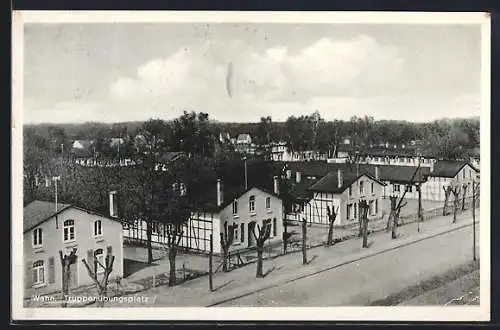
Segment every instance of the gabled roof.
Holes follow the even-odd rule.
[[[343,172],[342,176],[343,178],[343,183],[339,188],[338,183],[338,171],[332,171],[325,176],[310,187],[309,190],[313,191],[322,192],[341,193],[355,182],[361,177],[366,176],[378,183],[382,185],[386,185],[384,183],[376,179],[370,175],[365,173],[358,174],[353,172]]]
[[[251,138],[249,134],[239,134],[237,138],[237,141],[242,141],[244,142],[251,141]]]
[[[93,145],[93,141],[89,140],[75,140],[73,143],[73,147],[75,143],[79,143],[83,148],[83,149],[87,149],[91,147]]]
[[[295,182],[295,181],[291,184],[291,188],[289,192],[289,195],[294,199],[305,199],[309,200],[312,197],[309,188],[316,183],[319,179],[310,179],[304,178],[298,183]]]
[[[70,208],[78,209],[91,214],[95,214],[112,220],[120,222],[120,220],[99,213],[94,211],[85,209],[71,204],[58,203],[58,209],[56,213],[55,207],[55,203],[43,201],[36,200],[24,207],[23,214],[23,231],[24,233],[30,230],[46,221],[56,215]]]
[[[472,168],[477,172],[480,172],[468,162],[463,161],[445,160],[440,160],[434,164],[434,169],[430,176],[435,177],[439,177],[454,178],[458,173],[464,166],[468,165]]]

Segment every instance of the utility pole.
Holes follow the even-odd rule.
[[[58,209],[58,185],[57,183],[60,179],[59,175],[58,177],[53,177],[55,188],[55,204],[56,222],[56,230],[58,227],[58,219],[57,215]]]
[[[213,292],[213,234],[210,234],[210,242],[209,261],[209,286],[210,292]]]
[[[475,205],[476,193],[476,189],[475,180],[473,180],[472,183],[473,194],[472,205],[472,209],[473,229],[473,260],[476,261],[476,238],[475,219]]]
[[[245,190],[249,189],[248,188],[248,180],[247,163],[247,157],[245,156],[243,157],[244,163],[244,168],[245,184]]]

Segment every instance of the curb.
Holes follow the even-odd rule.
[[[283,280],[252,291],[248,291],[244,293],[231,297],[222,299],[204,306],[207,307],[212,307],[257,293],[286,284],[322,273],[336,268],[362,260],[391,251],[417,243],[425,240],[430,239],[472,226],[472,223],[459,226],[458,227],[435,233],[430,233],[426,236],[404,242],[400,244],[377,251],[359,256],[319,270],[300,275],[296,277]],[[479,223],[479,220],[474,223]]]

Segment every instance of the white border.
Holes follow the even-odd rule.
[[[23,308],[23,280],[12,281],[12,319],[18,320],[167,320],[291,320],[394,321],[490,321],[490,315],[490,185],[490,76],[490,14],[481,12],[471,13],[376,12],[232,12],[172,11],[168,12],[95,11],[90,12],[82,11],[75,12],[65,11],[13,11],[12,16],[12,58],[13,68],[12,85],[13,105],[12,114],[12,219],[22,219],[22,175],[23,71],[23,23],[106,23],[117,22],[138,23],[143,22],[154,23],[206,22],[227,23],[273,23],[388,24],[480,24],[482,29],[481,90],[482,94],[481,121],[481,215],[486,221],[480,221],[481,293],[480,306],[434,307],[343,307],[321,308],[100,308],[65,309],[61,308]],[[22,221],[12,221],[12,278],[19,278],[19,274],[23,275],[22,236]]]

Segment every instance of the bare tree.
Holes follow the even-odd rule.
[[[267,239],[269,239],[271,231],[271,226],[268,224],[264,224],[261,228],[257,223],[258,236],[258,238],[253,229],[252,233],[256,241],[257,256],[258,256],[257,262],[257,266],[256,277],[260,278],[264,277],[263,272],[263,259],[264,245]]]
[[[457,184],[451,188],[451,191],[454,197],[453,204],[453,223],[456,223],[456,219],[458,210],[460,205],[460,199],[461,187]]]
[[[443,209],[443,216],[445,216],[449,213],[447,211],[449,196],[450,196],[452,187],[450,186],[443,186],[444,194],[445,192],[445,197]]]
[[[77,257],[76,252],[78,248],[73,248],[69,255],[64,255],[60,249],[59,251],[60,259],[62,267],[62,290],[63,296],[62,307],[67,307],[67,300],[69,293],[69,286],[71,278],[71,273],[70,269],[71,265],[76,263]]]
[[[95,251],[94,252],[93,259],[93,263],[92,268],[85,259],[82,259],[82,262],[85,266],[89,275],[93,280],[98,290],[100,299],[98,300],[97,305],[99,307],[104,307],[104,301],[107,296],[107,289],[109,281],[109,276],[113,269],[113,265],[115,258],[112,254],[108,254],[105,259],[105,264],[101,263],[96,256]],[[103,274],[101,280],[98,279],[98,267],[101,267],[103,270]]]
[[[391,228],[391,235],[392,239],[398,238],[397,237],[396,227],[399,226],[399,220],[400,212],[403,207],[407,205],[407,201],[403,203],[404,197],[404,193],[403,195],[398,202],[398,197],[396,196],[390,196],[390,206],[391,208],[389,216],[388,223],[386,229]]]
[[[421,185],[419,182],[417,185],[416,183],[416,187],[418,195],[418,222],[423,222],[423,217],[422,202]],[[420,226],[418,226],[418,230],[420,230]]]
[[[369,206],[366,200],[362,200],[359,202],[360,222],[362,222],[362,239],[363,237],[362,243],[362,247],[364,248],[368,248],[368,214]]]
[[[170,268],[169,273],[169,277],[168,286],[175,286],[176,282],[176,265],[175,261],[177,254],[178,248],[182,238],[183,232],[180,225],[176,224],[168,227],[167,230],[167,246],[169,251],[168,253]]]
[[[333,245],[333,237],[334,223],[336,219],[338,212],[338,206],[336,209],[333,207],[327,206],[327,211],[329,222],[329,228],[327,240],[327,245],[329,246]]]
[[[307,264],[307,249],[306,245],[307,241],[307,222],[305,218],[303,218],[302,223],[302,263],[303,265]]]
[[[236,228],[237,224],[235,224],[230,226],[223,232],[225,233],[220,233],[221,246],[223,254],[223,269],[224,273],[229,271],[228,265],[229,253],[229,249],[232,244],[233,244],[234,238],[234,232]]]

